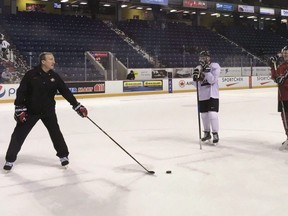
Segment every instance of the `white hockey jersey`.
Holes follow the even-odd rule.
[[[203,81],[199,81],[198,83],[199,93],[199,99],[200,101],[207,100],[211,98],[218,99],[219,97],[219,88],[218,79],[220,75],[221,66],[217,63],[213,63],[212,61],[209,66],[211,70],[209,71],[211,72],[203,72],[205,77],[204,77]],[[194,82],[194,86],[196,86],[196,82]]]

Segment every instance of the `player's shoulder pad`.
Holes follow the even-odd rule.
[[[211,70],[212,68],[215,69],[221,68],[219,64],[220,63],[213,62],[211,64],[210,62],[210,66]]]

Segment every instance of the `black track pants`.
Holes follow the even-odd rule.
[[[17,158],[17,156],[27,136],[31,130],[40,119],[48,130],[50,137],[53,143],[54,149],[55,149],[57,153],[56,155],[61,158],[62,157],[67,157],[69,154],[67,146],[59,127],[55,111],[51,111],[50,113],[43,115],[28,115],[27,121],[24,123],[17,123],[17,124],[12,134],[9,146],[6,155],[6,161],[10,162],[14,162]],[[41,145],[41,143],[38,144]]]

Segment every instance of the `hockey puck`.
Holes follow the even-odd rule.
[[[173,172],[169,170],[168,171],[167,169],[166,174],[171,174]]]

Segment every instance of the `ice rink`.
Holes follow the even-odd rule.
[[[0,216],[176,216],[288,216],[288,151],[282,152],[278,150],[285,137],[280,115],[277,111],[277,88],[263,88],[261,89],[220,91],[220,142],[218,146],[203,145],[203,149],[199,150],[196,93],[185,93],[119,97],[84,99],[78,99],[89,110],[89,117],[101,127],[124,148],[149,170],[155,171],[155,175],[150,175],[86,118],[80,118],[66,101],[57,101],[58,120],[70,151],[70,167],[66,170],[62,168],[54,150],[47,131],[40,120],[28,136],[19,154],[12,171],[7,174],[0,172]],[[15,125],[13,104],[0,104],[0,114],[2,127],[0,131],[0,146],[1,170],[5,160],[5,155],[11,135]],[[173,174],[165,174],[166,170],[171,170]]]

